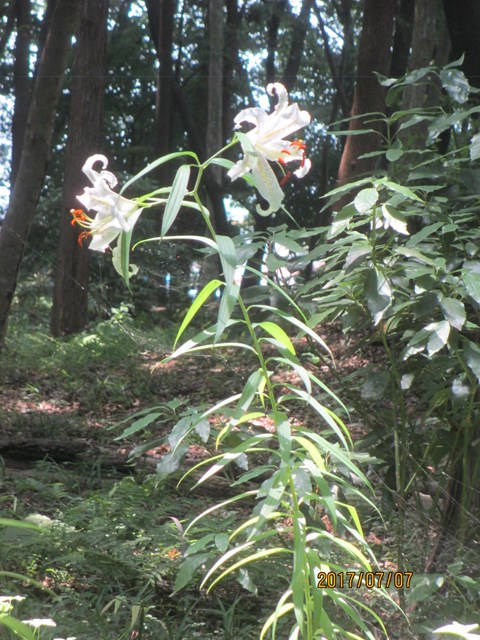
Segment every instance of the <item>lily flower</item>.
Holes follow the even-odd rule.
[[[257,107],[244,109],[234,119],[236,130],[245,122],[253,124],[254,128],[243,134],[240,141],[245,156],[228,171],[229,177],[234,180],[250,172],[260,195],[270,204],[266,210],[257,205],[257,212],[262,215],[268,215],[278,210],[284,198],[284,194],[281,188],[292,174],[300,178],[310,171],[311,161],[305,157],[306,144],[300,139],[289,141],[284,138],[309,124],[312,116],[306,111],[301,111],[296,103],[288,104],[288,92],[281,83],[272,83],[267,86],[268,95],[279,97],[273,113],[268,114],[262,109]],[[292,172],[287,172],[284,178],[279,182],[269,162],[277,162],[283,166],[294,162],[300,165]]]
[[[112,188],[116,186],[118,181],[114,174],[105,170],[108,164],[108,160],[104,155],[96,154],[87,158],[82,170],[92,183],[93,187],[86,187],[83,194],[76,197],[88,211],[92,210],[97,212],[95,217],[91,218],[82,209],[72,209],[70,213],[73,217],[72,224],[77,224],[87,230],[81,232],[78,239],[81,245],[87,237],[93,238],[88,248],[104,252],[106,248],[122,231],[130,231],[134,226],[141,212],[141,208],[137,203],[114,192]],[[98,162],[102,162],[102,169],[99,173],[92,167]]]

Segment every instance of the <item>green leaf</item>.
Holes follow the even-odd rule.
[[[468,294],[473,300],[474,304],[478,307],[480,307],[480,261],[466,261],[463,263],[462,274],[463,281]]]
[[[190,165],[181,165],[178,170],[175,176],[170,194],[166,204],[162,221],[161,236],[165,236],[178,215],[182,202],[187,191],[191,168]]]
[[[434,634],[445,634],[454,635],[465,640],[480,640],[480,634],[475,634],[471,631],[480,631],[480,625],[476,624],[463,624],[455,621],[450,624],[444,626],[433,631]]]
[[[215,291],[224,284],[220,280],[214,279],[205,285],[195,298],[180,326],[177,333],[174,344],[174,348],[175,348],[180,338],[196,314],[211,295]]]
[[[133,422],[131,426],[124,430],[122,434],[118,436],[113,440],[117,441],[126,438],[134,434],[143,429],[144,429],[162,415],[163,415],[163,412],[153,412]]]
[[[356,210],[361,214],[367,213],[369,211],[375,206],[379,198],[379,194],[376,188],[365,188],[360,191],[355,198],[353,203]]]
[[[133,230],[121,233],[117,244],[112,251],[112,263],[115,269],[124,280],[126,286],[130,289],[129,281],[131,276],[135,275],[138,271],[138,267],[136,265],[130,264],[130,247]]]
[[[35,634],[32,628],[19,620],[8,615],[2,615],[0,618],[0,625],[4,625],[12,631],[23,640],[35,640]]]
[[[478,133],[473,136],[470,143],[470,159],[472,162],[480,158],[480,133]]]
[[[465,339],[464,344],[464,354],[467,364],[476,377],[480,384],[480,347],[476,344],[469,340]]]
[[[210,422],[207,420],[202,420],[202,421],[198,423],[195,427],[195,431],[199,436],[205,444],[208,440],[210,435],[211,427]]]
[[[214,541],[217,548],[221,553],[224,553],[228,547],[229,543],[229,535],[226,533],[220,533],[215,536]]]
[[[399,233],[403,235],[409,235],[406,221],[403,215],[390,205],[384,204],[381,208],[383,219],[384,217],[385,226],[386,228],[390,227]]]
[[[269,321],[264,321],[257,325],[264,329],[268,333],[282,344],[288,352],[289,351],[292,355],[296,355],[295,349],[289,337],[285,331],[277,324],[273,322]]]
[[[188,584],[190,583],[196,571],[211,558],[211,553],[202,553],[187,557],[182,564],[176,578],[172,596],[182,589]]]
[[[447,344],[450,332],[450,324],[446,320],[429,324],[425,329],[430,332],[427,344],[427,350],[429,355],[432,356],[443,348]]]
[[[232,284],[224,289],[220,303],[216,333],[215,332],[214,343],[217,343],[220,337],[223,333],[229,321],[237,302],[240,291],[240,285]]]
[[[425,574],[423,575],[417,574],[413,576],[411,587],[410,589],[406,590],[406,599],[408,604],[415,604],[423,601],[429,598],[443,586],[445,582],[445,578],[438,574]]]
[[[347,229],[353,216],[356,214],[356,209],[353,204],[349,204],[344,207],[336,214],[334,218],[327,236],[329,240],[335,237]]]
[[[463,303],[457,299],[445,297],[441,300],[440,304],[445,318],[451,326],[459,330],[461,330],[466,320],[466,311]]]
[[[386,157],[389,162],[394,162],[403,156],[404,152],[402,143],[398,138],[393,145],[393,146],[388,149],[386,153]]]
[[[368,307],[373,318],[375,326],[379,323],[390,306],[393,298],[392,291],[388,280],[382,272],[376,268],[372,268],[369,272],[366,279],[364,292],[366,297]]]
[[[37,532],[41,532],[42,528],[35,524],[28,522],[11,519],[5,518],[0,518],[0,526],[14,527],[19,528],[32,530]]]
[[[377,401],[383,399],[390,383],[390,374],[388,371],[372,372],[364,381],[361,390],[361,396],[364,400]]]
[[[385,179],[382,179],[377,182],[380,184],[395,192],[405,196],[409,199],[419,202],[424,202],[415,192],[408,188],[404,186]]]
[[[174,159],[182,157],[192,157],[197,165],[200,165],[198,157],[195,153],[188,151],[182,152],[177,152],[169,154],[158,159],[149,164],[145,167],[138,173],[130,179],[125,183],[120,191],[120,195],[124,193],[126,189],[136,181],[151,171],[155,169],[159,166]]]
[[[292,443],[292,437],[290,423],[287,415],[281,412],[275,412],[273,415],[277,436],[278,437],[280,454],[282,460],[285,464],[289,464],[290,460]]]
[[[369,243],[362,243],[351,248],[346,258],[345,263],[345,269],[347,272],[352,269],[358,266],[363,262],[371,255],[372,248]]]
[[[235,246],[232,239],[226,236],[218,235],[216,239],[225,282],[225,286],[220,303],[218,318],[217,329],[215,335],[214,342],[217,342],[224,330],[230,318],[237,301],[240,290],[239,285],[235,284],[234,280],[237,263]]]
[[[443,86],[449,95],[451,100],[454,102],[462,104],[468,100],[470,88],[468,81],[463,72],[458,69],[442,69],[439,74]]]
[[[407,247],[411,248],[423,241],[431,235],[437,232],[444,224],[444,222],[438,222],[428,225],[415,234],[409,239],[407,243]]]
[[[251,374],[243,388],[243,390],[235,411],[235,418],[240,419],[250,406],[260,387],[265,381],[265,377],[262,370],[258,369]]]

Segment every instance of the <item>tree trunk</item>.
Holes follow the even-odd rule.
[[[375,158],[358,158],[364,154],[377,150],[382,142],[379,133],[383,130],[382,122],[371,122],[372,116],[361,117],[364,113],[383,113],[385,109],[385,93],[374,74],[376,72],[387,75],[390,67],[395,7],[395,0],[365,0],[362,30],[359,46],[357,76],[349,130],[353,132],[368,128],[379,132],[348,136],[342,156],[338,173],[338,184],[343,184],[364,173],[371,172],[375,166]]]
[[[395,30],[394,34],[390,72],[390,77],[401,77],[406,73],[411,49],[415,10],[416,0],[400,0],[395,17]]]
[[[275,57],[278,50],[278,34],[281,21],[287,5],[287,0],[273,0],[271,7],[271,12],[269,21],[267,27],[267,55],[265,64],[266,80],[266,84],[272,83],[276,81],[276,74]]]
[[[438,18],[441,13],[441,7],[440,0],[416,0],[415,5],[413,29],[410,55],[408,63],[408,71],[429,66],[433,62],[435,47],[440,30],[438,24]],[[438,96],[441,89],[440,85],[432,92],[432,85],[421,83],[416,85],[410,85],[406,87],[403,95],[402,110],[420,109],[430,105],[438,100]],[[399,138],[404,145],[409,148],[420,149],[424,148],[428,133],[428,122],[424,121],[399,132]],[[404,156],[398,162],[397,166],[409,171],[409,163],[408,156]],[[432,79],[439,85],[438,80]]]
[[[293,26],[291,44],[288,58],[282,78],[282,83],[290,92],[296,81],[302,58],[305,44],[305,40],[307,32],[310,26],[310,14],[314,5],[314,0],[303,0],[300,15],[296,18]]]
[[[224,62],[223,101],[223,130],[224,134],[230,135],[233,124],[233,99],[234,91],[233,80],[235,65],[238,58],[238,36],[239,24],[241,17],[238,9],[237,0],[226,0],[226,20],[225,31],[224,54]]]
[[[209,0],[208,21],[209,45],[208,88],[207,117],[206,138],[205,145],[208,158],[224,146],[223,119],[223,76],[224,72],[223,63],[224,41],[224,17],[223,13],[224,5],[223,0]],[[219,189],[222,189],[222,178],[223,172],[219,166],[211,166],[210,170]]]
[[[457,60],[463,53],[465,56],[461,68],[473,86],[480,87],[480,3],[476,0],[444,0],[444,7],[450,36],[452,45],[451,56],[451,60]]]
[[[174,113],[173,106],[173,93],[174,69],[172,51],[173,46],[174,20],[176,8],[176,0],[146,0],[151,35],[157,53],[159,64],[157,80],[154,141],[156,154],[160,157],[172,151],[172,125]],[[167,163],[160,166],[155,175],[159,181],[160,185],[165,186],[172,182],[173,177],[171,165]]]
[[[17,177],[6,214],[0,230],[0,346],[4,341],[10,309],[17,282],[17,276],[31,224],[33,220],[44,180],[51,142],[55,114],[71,39],[78,21],[83,2],[76,0],[57,0],[47,40],[43,49],[33,89],[26,131]]]
[[[29,76],[30,50],[31,35],[30,31],[31,25],[31,0],[16,0],[15,9],[17,25],[17,34],[15,44],[14,77],[13,79],[15,103],[12,119],[12,156],[10,176],[10,184],[13,189],[18,168],[27,121],[30,99],[30,92],[31,84]]]
[[[413,31],[411,47],[411,52],[408,63],[408,71],[428,66],[432,64],[436,39],[438,32],[437,26],[438,16],[441,10],[440,0],[416,0],[415,6]],[[420,84],[406,87],[403,99],[402,109],[409,109],[422,107],[426,98],[427,93],[425,85]]]
[[[108,8],[108,0],[86,0],[86,4],[79,28],[73,68],[68,137],[65,160],[65,170],[61,203],[60,236],[58,257],[51,314],[51,331],[54,336],[66,335],[81,331],[86,325],[88,318],[88,248],[78,244],[79,230],[71,225],[70,209],[79,206],[75,196],[81,193],[88,182],[81,170],[86,158],[99,150],[101,143],[101,132],[103,111],[104,81],[106,66],[106,31]]]

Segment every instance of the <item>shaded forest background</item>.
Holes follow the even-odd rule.
[[[84,607],[83,593],[94,593],[99,623],[110,606],[118,617],[101,638],[138,638],[149,611],[153,630],[167,610],[175,626],[187,611],[197,611],[189,589],[170,610],[172,585],[185,587],[206,558],[191,567],[181,527],[196,506],[176,489],[161,484],[179,461],[171,457],[169,428],[186,420],[193,434],[189,457],[206,454],[191,405],[214,406],[222,389],[258,401],[266,415],[248,426],[261,439],[271,426],[261,380],[249,372],[250,361],[227,352],[176,368],[160,360],[171,351],[171,321],[182,317],[200,287],[221,274],[220,262],[187,244],[141,245],[133,258],[140,268],[129,292],[113,269],[110,253],[89,252],[69,214],[87,183],[81,169],[88,155],[103,153],[121,184],[160,156],[191,148],[203,161],[232,139],[234,115],[247,106],[275,107],[264,89],[271,82],[284,83],[292,100],[312,114],[312,124],[302,132],[313,167],[304,179],[285,183],[285,211],[266,218],[254,213],[261,197],[240,179],[232,183],[219,167],[208,167],[201,189],[217,235],[248,238],[248,272],[240,293],[264,304],[266,296],[256,269],[269,268],[274,282],[303,307],[311,329],[319,328],[338,360],[336,369],[312,342],[281,295],[267,297],[278,326],[258,351],[275,347],[272,337],[299,354],[293,371],[321,378],[317,395],[328,408],[333,396],[322,387],[324,380],[348,407],[344,414],[356,446],[346,460],[365,464],[382,516],[365,511],[365,541],[379,550],[382,569],[402,573],[412,565],[417,574],[414,590],[400,589],[395,601],[412,617],[415,629],[396,610],[374,599],[373,609],[393,627],[391,638],[430,638],[435,625],[429,618],[430,597],[437,621],[458,619],[470,623],[479,601],[477,540],[479,493],[480,272],[477,201],[480,190],[475,163],[480,157],[478,125],[480,74],[480,8],[475,0],[144,0],[0,0],[0,356],[5,392],[2,396],[0,454],[29,461],[46,455],[62,464],[80,460],[85,441],[76,442],[75,420],[87,420],[89,456],[105,455],[119,473],[131,473],[128,448],[146,464],[146,481],[108,479],[108,497],[101,477],[93,489],[49,480],[47,465],[37,486],[7,484],[6,503],[31,505],[63,520],[85,536],[82,554],[66,554],[68,580],[52,559],[64,542],[61,526],[40,553],[27,539],[24,558],[1,529],[12,556],[0,570],[26,572],[64,594],[72,609]],[[179,160],[144,175],[126,194],[130,197],[172,184]],[[252,584],[238,580],[244,592],[230,586],[219,597],[223,627]],[[171,230],[178,235],[207,234],[202,218],[182,209]],[[161,210],[145,211],[135,229],[135,240],[160,235]],[[306,500],[305,531],[334,531],[326,509],[320,517]],[[352,467],[337,465],[328,443],[325,457],[345,475],[345,502],[359,493]],[[248,610],[248,625],[225,632],[224,638],[257,637],[255,603]],[[384,637],[378,620],[367,623],[355,612],[349,621],[369,639]],[[234,472],[202,496],[207,503],[239,487]],[[148,575],[153,546],[160,548],[165,579]],[[279,361],[266,376],[279,377],[272,388],[295,388]],[[264,620],[279,587],[271,583],[259,601]],[[116,420],[126,429],[112,451],[110,432],[98,430]],[[309,424],[311,406],[290,412],[297,429]],[[226,550],[209,531],[208,563]],[[212,304],[195,318],[203,328],[216,308]],[[295,268],[295,278],[274,279],[285,266]],[[110,553],[116,558],[118,573],[101,565]],[[150,505],[163,524],[152,532]],[[56,610],[67,630],[72,611]],[[324,489],[307,481],[307,499]],[[106,545],[96,558],[87,554],[97,543]],[[130,541],[138,540],[138,555],[130,554]],[[326,416],[321,406],[312,432]],[[225,419],[210,416],[213,431]],[[80,502],[96,517],[84,518]],[[16,506],[9,506],[8,516],[17,518]],[[164,630],[153,637],[178,637]],[[289,566],[282,565],[278,576],[288,575]],[[51,417],[60,406],[58,425]],[[98,595],[97,583],[109,585]]]
[[[320,199],[330,187],[374,169],[377,158],[358,158],[378,147],[382,139],[374,133],[364,136],[336,137],[335,130],[346,126],[332,124],[353,115],[385,111],[385,92],[374,74],[397,77],[414,68],[443,63],[465,54],[463,68],[474,86],[478,80],[476,27],[480,20],[475,2],[399,1],[286,2],[224,2],[182,3],[169,0],[146,2],[33,2],[24,0],[2,2],[1,62],[2,204],[0,243],[0,335],[4,335],[19,268],[48,272],[55,282],[51,321],[54,336],[80,331],[88,320],[88,279],[98,281],[99,269],[107,268],[104,261],[76,243],[77,230],[70,226],[69,213],[84,185],[80,167],[92,152],[106,153],[118,175],[132,175],[159,155],[190,147],[202,158],[231,138],[234,113],[262,97],[267,83],[278,81],[311,108],[314,124],[305,135],[314,168],[306,180],[287,189],[287,208],[294,197],[298,224],[314,225],[325,221]],[[173,288],[188,276],[192,256],[173,256],[164,248],[161,263],[148,267],[160,300],[165,273],[175,274]],[[228,234],[233,222],[226,213],[231,206],[220,195],[225,176],[212,170],[207,176],[205,187],[218,231]],[[174,169],[166,165],[144,187],[170,182]],[[241,184],[230,185],[234,203],[250,204]],[[290,223],[279,215],[274,220],[250,219],[258,231],[268,224]],[[409,108],[422,105],[427,98],[423,91],[409,94]],[[177,226],[193,232],[191,217],[183,216]],[[149,232],[159,226],[154,214],[143,223]],[[349,122],[350,130],[364,127],[361,117]]]

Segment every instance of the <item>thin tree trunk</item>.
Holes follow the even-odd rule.
[[[47,40],[43,49],[33,90],[24,142],[16,180],[6,215],[0,230],[0,347],[4,342],[11,305],[16,286],[18,272],[31,224],[33,220],[44,180],[47,160],[49,155],[55,114],[62,83],[66,61],[72,35],[75,31],[83,4],[81,0],[57,0]]]
[[[29,76],[30,50],[31,32],[31,0],[17,0],[15,6],[15,12],[17,24],[17,33],[15,45],[14,76],[13,80],[14,88],[15,104],[12,119],[12,156],[10,176],[10,184],[13,189],[19,164],[27,121],[29,108],[31,83]]]
[[[473,86],[480,87],[480,3],[476,0],[444,0],[443,3],[452,45],[451,58],[456,61],[464,53],[464,60],[461,68]]]
[[[70,209],[78,206],[76,196],[82,192],[88,181],[80,170],[87,157],[98,151],[101,145],[101,132],[103,111],[104,81],[106,66],[106,31],[108,8],[108,0],[86,0],[85,10],[79,28],[73,70],[68,137],[65,160],[65,170],[61,204],[60,235],[58,257],[58,266],[56,270],[50,328],[53,336],[66,335],[81,331],[86,325],[88,318],[88,248],[77,243],[79,230],[71,225]]]
[[[241,17],[238,9],[237,0],[226,0],[226,20],[225,31],[224,54],[224,64],[223,101],[223,113],[222,117],[223,123],[223,132],[229,134],[233,125],[233,79],[235,64],[238,58],[238,38],[239,24]]]
[[[359,158],[364,154],[377,150],[381,142],[380,133],[384,127],[380,121],[371,122],[372,116],[363,119],[362,114],[373,113],[383,113],[385,109],[385,93],[374,73],[374,71],[387,76],[390,66],[395,8],[395,0],[365,0],[363,22],[359,48],[356,86],[349,128],[352,132],[367,128],[379,132],[348,136],[343,152],[338,173],[338,183],[343,184],[363,173],[371,172],[375,166],[375,158]]]
[[[406,72],[411,48],[414,19],[416,0],[400,0],[395,17],[395,30],[394,34],[390,72],[390,77],[402,77]]]
[[[348,117],[349,110],[349,106],[343,85],[342,78],[342,74],[337,67],[331,48],[323,17],[319,7],[315,5],[315,14],[317,18],[322,36],[326,60],[330,70],[337,94],[334,99],[339,103],[344,117]],[[346,39],[344,37],[344,47],[346,43]]]
[[[208,21],[209,45],[208,88],[206,142],[205,142],[207,157],[221,149],[224,143],[223,122],[223,81],[224,67],[223,63],[224,43],[224,17],[223,13],[224,5],[223,0],[209,0]],[[220,167],[212,166],[210,170],[217,185],[221,190],[223,173]]]
[[[414,23],[411,47],[411,52],[408,63],[408,71],[428,66],[432,63],[436,39],[438,32],[437,26],[438,16],[441,10],[440,0],[416,0],[414,16]],[[425,85],[420,84],[407,87],[404,94],[402,109],[409,109],[422,107],[424,103],[427,93]]]
[[[198,129],[184,99],[181,88],[176,82],[173,87],[174,93],[175,105],[183,122],[192,150],[201,158],[206,158],[206,150],[202,139],[199,134]],[[204,175],[204,182],[206,190],[212,206],[213,222],[217,233],[223,235],[228,235],[229,231],[223,199],[223,194],[219,191],[215,182],[212,178],[212,175],[207,171]]]
[[[292,89],[297,80],[298,73],[302,59],[307,32],[310,26],[310,14],[314,5],[314,0],[303,0],[301,10],[299,16],[295,20],[292,32],[291,44],[289,54],[282,78],[282,82],[289,92]]]
[[[276,81],[276,72],[275,57],[278,50],[278,34],[281,21],[287,5],[287,0],[274,0],[271,6],[271,13],[267,28],[267,55],[265,64],[266,80],[267,85]]]

